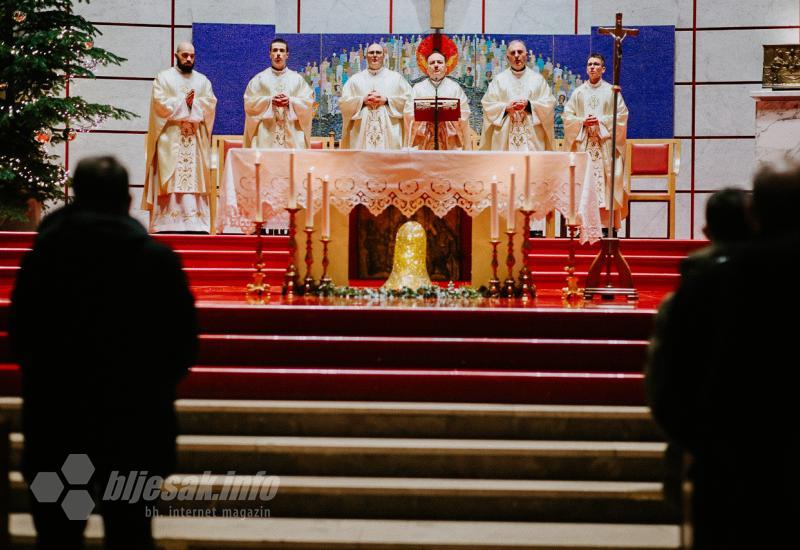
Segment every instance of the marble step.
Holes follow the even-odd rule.
[[[181,435],[177,438],[178,470],[187,473],[226,473],[233,471],[241,476],[265,472],[270,475],[460,478],[620,481],[661,481],[665,470],[664,454],[667,444],[658,442],[556,441],[538,441],[443,439],[252,436],[213,436]],[[18,433],[11,433],[11,470],[20,468],[23,437]]]
[[[434,403],[309,401],[208,400],[181,399],[176,402],[180,433],[188,435],[205,435],[294,436],[489,439],[520,439],[606,441],[662,441],[663,437],[651,417],[648,407],[527,405]],[[17,397],[0,398],[0,414],[8,419],[11,430],[19,431],[22,400]]]
[[[269,548],[340,549],[384,550],[401,549],[452,550],[459,547],[482,550],[509,549],[596,550],[619,549],[634,550],[679,549],[680,529],[677,525],[661,524],[640,525],[521,522],[479,522],[334,519],[312,518],[278,518],[243,520],[239,518],[159,518],[154,519],[153,530],[157,543],[165,550],[220,550]],[[25,514],[11,514],[10,527],[13,548],[33,548],[35,531],[31,517]],[[86,533],[90,549],[101,548],[102,522],[99,516],[91,516]]]
[[[622,523],[675,523],[680,519],[663,500],[661,482],[624,482],[402,478],[285,476],[253,476],[177,474],[169,477],[165,485],[174,491],[200,496],[192,499],[161,499],[153,501],[162,516],[174,514],[173,510],[213,510],[213,515],[220,516],[223,510],[245,510],[261,507],[269,509],[271,517],[309,517],[355,519],[403,519],[481,521],[552,521]],[[11,512],[29,512],[27,485],[19,472],[11,472]]]

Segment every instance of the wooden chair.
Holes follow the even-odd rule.
[[[677,175],[679,171],[681,144],[678,139],[628,139],[626,145],[624,180],[628,203],[635,202],[668,202],[668,239],[675,239],[675,192]],[[633,189],[633,182],[635,178],[660,178],[665,180],[665,190],[639,190]],[[630,208],[629,210],[626,233],[630,234]]]
[[[243,137],[240,135],[212,135],[212,157],[217,159],[216,163],[217,168],[212,168],[212,183],[209,197],[210,211],[210,221],[211,223],[210,234],[214,235],[217,231],[217,226],[216,221],[218,202],[218,191],[224,172],[224,164],[227,153],[230,149],[243,147]],[[212,160],[212,167],[216,164]]]

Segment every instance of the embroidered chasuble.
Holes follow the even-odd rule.
[[[606,225],[609,200],[612,156],[613,94],[612,85],[601,79],[596,86],[587,81],[575,90],[566,104],[563,115],[565,135],[564,151],[587,151],[593,160],[602,160],[595,164],[593,179],[597,191],[598,203]],[[628,110],[620,93],[616,104],[618,110],[616,144],[617,152],[615,172],[614,201],[615,227],[619,227],[619,221],[627,216],[627,205],[623,181],[623,170],[628,114]],[[594,115],[599,121],[598,126],[584,127],[583,122],[589,115]]]
[[[259,73],[250,80],[244,95],[245,125],[244,146],[255,148],[308,148],[310,143],[314,100],[314,93],[303,77],[296,72],[289,69],[277,71],[271,67]],[[273,107],[272,102],[273,97],[282,93],[289,97],[289,107]]]
[[[491,82],[482,100],[484,118],[480,149],[485,150],[538,151],[551,150],[554,136],[554,110],[556,101],[544,79],[536,72],[527,67],[518,73],[509,68],[497,75]],[[515,111],[511,113],[506,112],[507,103],[517,100],[526,100],[530,102],[530,110]]]
[[[384,68],[374,71],[368,69],[358,73],[349,78],[343,89],[339,104],[343,119],[341,147],[345,149],[365,149],[370,150],[401,149],[405,143],[404,129],[405,123],[404,116],[407,103],[411,101],[411,87],[399,73]],[[372,90],[389,99],[387,104],[372,110],[364,104],[364,99]]]
[[[471,150],[471,135],[469,123],[470,109],[469,100],[460,85],[452,79],[445,77],[440,82],[438,86],[438,97],[443,98],[454,98],[460,100],[460,120],[456,122],[448,121],[439,123],[439,146],[441,150]],[[424,121],[414,121],[414,100],[407,102],[406,111],[410,126],[409,139],[409,144],[412,148],[421,150],[434,149],[434,123]],[[413,99],[423,99],[434,98],[437,92],[434,82],[428,78],[414,85],[412,92]]]
[[[217,101],[210,82],[205,76],[196,71],[186,74],[173,67],[160,72],[153,82],[146,150],[146,174],[142,199],[142,208],[151,212],[149,228],[151,232],[166,231],[210,231],[208,196],[211,184],[210,169],[210,136],[212,132]],[[186,103],[186,94],[193,89],[195,94],[191,109]]]

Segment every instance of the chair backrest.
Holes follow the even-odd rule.
[[[638,176],[661,176],[669,174],[671,169],[670,155],[671,151],[670,143],[631,143],[629,161],[631,165],[631,175]]]
[[[631,182],[635,178],[666,178],[668,185],[667,193],[670,187],[674,190],[675,181],[680,165],[680,141],[676,139],[628,139],[626,143],[625,168],[625,183],[627,191],[631,191],[632,186]],[[643,191],[647,193],[659,193],[659,191]]]
[[[335,139],[333,135],[327,136],[312,136],[310,139],[310,149],[333,149],[334,145]]]
[[[680,141],[676,139],[628,139],[626,143],[626,151],[624,173],[625,190],[628,203],[635,202],[668,202],[668,217],[667,222],[668,238],[675,239],[676,180],[680,165]],[[645,179],[665,179],[665,189],[649,189],[643,190],[633,189],[632,181],[636,178]],[[630,214],[626,228],[626,234],[630,237]]]

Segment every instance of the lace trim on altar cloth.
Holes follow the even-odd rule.
[[[426,173],[415,173],[413,177],[403,177],[402,170],[388,165],[384,175],[373,167],[371,173],[359,168],[360,152],[343,156],[349,160],[338,166],[333,162],[324,167],[324,160],[337,157],[320,152],[312,177],[313,211],[318,220],[322,204],[322,177],[328,176],[331,207],[347,216],[357,205],[362,205],[376,217],[392,205],[409,218],[420,208],[427,207],[438,217],[443,217],[454,208],[461,208],[472,218],[491,208],[491,182],[487,175],[493,172],[484,168],[477,174],[479,166],[475,164],[471,172],[455,167],[451,170],[458,178],[448,179],[441,166],[432,168]],[[226,182],[220,202],[219,225],[252,232],[257,202],[261,203],[266,229],[282,229],[287,227],[288,217],[285,208],[289,201],[288,170],[272,171],[262,167],[260,202],[255,199],[255,174],[249,162],[255,153],[238,149],[226,165]],[[565,159],[563,168],[550,170],[537,169],[531,179],[531,205],[534,210],[532,218],[538,221],[555,209],[565,215],[570,212],[568,172]],[[575,191],[575,211],[582,227],[581,242],[593,242],[601,237],[602,228],[596,193],[584,191],[584,184],[594,187],[594,177],[581,168]],[[498,187],[498,212],[503,219],[509,202],[508,183],[502,182]],[[307,208],[306,179],[301,176],[296,179],[296,199],[299,208]],[[315,154],[298,153],[296,173],[307,175],[306,168]],[[518,176],[514,201],[520,207],[525,200],[522,178]],[[555,159],[552,152],[538,155],[532,162],[533,167]],[[374,162],[385,161],[393,155],[364,152],[364,156]],[[274,155],[274,162],[288,161],[288,153],[270,153],[262,151],[262,156]],[[419,163],[439,157],[424,157],[431,153],[420,152],[409,155]],[[474,159],[476,155],[467,155],[463,160]],[[603,163],[598,161],[599,169],[603,170]],[[461,159],[454,155],[453,162]]]

